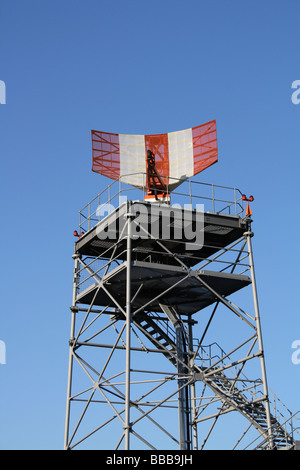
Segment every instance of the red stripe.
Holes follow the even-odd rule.
[[[92,170],[95,172],[116,180],[118,180],[120,176],[120,155],[119,138],[119,134],[117,134],[102,132],[91,130],[92,140]]]
[[[155,135],[145,135],[146,154],[147,150],[151,150],[155,155],[155,165],[157,170],[165,184],[168,184],[169,170],[169,157],[168,138],[168,134],[159,134]]]
[[[215,120],[193,128],[192,129],[193,148],[194,158],[194,175],[202,171],[218,161],[217,137],[216,132],[216,122]]]

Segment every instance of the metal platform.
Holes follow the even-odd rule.
[[[199,213],[194,209],[186,209],[138,201],[131,203],[131,209],[138,219],[139,223],[152,230],[149,234],[145,231],[132,240],[133,259],[141,261],[148,260],[152,262],[159,262],[167,264],[174,264],[166,252],[156,240],[162,240],[165,248],[179,257],[187,266],[192,266],[208,257],[242,237],[247,228],[245,220],[235,215],[203,213],[203,219],[204,241],[203,245],[196,242],[192,242],[182,234],[180,238],[176,237],[176,229],[181,223],[184,211],[187,227],[189,223],[191,227],[196,223]],[[76,252],[86,256],[102,256],[109,259],[114,249],[114,256],[122,260],[126,260],[126,233],[121,234],[126,222],[127,204],[124,203],[100,221],[80,238],[75,246]],[[167,238],[161,236],[163,229],[171,235]]]
[[[201,283],[201,279],[222,296],[228,296],[250,284],[251,280],[248,276],[209,271],[187,271],[179,267],[159,264],[134,261],[131,268],[131,285],[133,299],[132,303],[133,313],[145,311],[163,312],[159,304],[164,303],[175,308],[179,314],[193,314],[215,302],[215,296]],[[107,294],[107,290],[123,309],[126,304],[126,263],[123,263],[101,279],[106,290],[99,289],[99,283],[95,283],[78,295],[77,299],[80,304],[89,304],[93,301],[93,305],[104,306],[110,303],[111,297]]]

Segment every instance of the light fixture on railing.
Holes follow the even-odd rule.
[[[248,201],[247,202],[247,207],[245,216],[248,217],[252,215],[252,213],[249,203],[250,202],[254,201],[254,197],[251,195],[248,199],[244,193],[242,196],[242,200]]]
[[[84,235],[84,234],[83,230],[80,235],[78,233],[76,229],[73,233],[73,235],[78,237],[78,239]]]
[[[251,195],[248,199],[244,193],[242,196],[242,200],[249,201],[251,202],[254,201],[254,197]]]

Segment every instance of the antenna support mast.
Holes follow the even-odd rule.
[[[161,177],[156,168],[155,163],[155,154],[151,150],[147,150],[147,196],[154,196],[157,201],[159,200],[158,193],[163,199],[167,193],[167,185],[163,182]]]

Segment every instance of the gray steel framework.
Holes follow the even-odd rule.
[[[187,247],[186,241],[168,239],[152,234],[150,225],[142,226],[143,237],[135,237],[138,220],[137,203],[126,202],[88,231],[75,243],[72,314],[69,347],[69,363],[65,439],[65,449],[86,447],[109,449],[168,449],[197,450],[210,448],[257,449],[292,449],[295,445],[295,417],[268,388],[253,258],[251,220],[231,215],[204,213],[204,246]],[[227,353],[218,345],[221,340],[226,344]],[[165,213],[161,212],[159,221],[164,224]],[[191,209],[191,219],[197,212]],[[104,231],[114,237],[104,237]],[[123,223],[116,226],[115,220]]]

